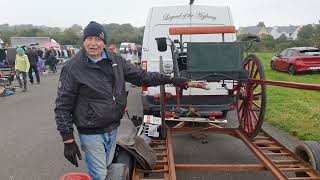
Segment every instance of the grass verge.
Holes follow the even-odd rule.
[[[302,140],[313,140],[320,141],[320,91],[315,91],[301,90],[291,89],[282,87],[278,87],[267,85],[267,108],[266,121],[279,128],[297,137]],[[274,71],[270,69],[270,61],[274,54],[272,53],[255,53],[263,62],[265,68],[267,79],[271,80],[316,84],[320,84],[320,73],[305,73],[292,76],[285,72]]]

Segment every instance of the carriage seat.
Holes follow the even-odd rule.
[[[182,70],[180,74],[185,77],[195,80],[220,81],[218,80],[243,80],[248,79],[248,75],[247,71],[243,68],[242,64],[243,60],[243,49],[241,43],[237,42],[225,42],[221,43],[203,42],[188,42],[187,45],[187,66],[186,70]]]

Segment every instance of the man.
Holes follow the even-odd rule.
[[[31,84],[35,83],[34,82],[33,77],[33,73],[34,71],[37,81],[37,83],[40,84],[40,78],[39,73],[37,67],[38,59],[38,55],[34,48],[28,48],[28,52],[27,50],[26,54],[28,57],[30,64],[30,68],[28,73],[29,75],[29,79]]]
[[[71,60],[66,63],[62,69],[59,82],[58,94],[55,111],[57,128],[61,135],[64,143],[64,154],[67,160],[78,167],[77,157],[81,160],[81,154],[74,138],[72,125],[74,123],[78,129],[81,147],[85,154],[85,158],[89,173],[94,180],[104,180],[107,173],[107,166],[111,164],[115,150],[117,130],[126,106],[126,101],[125,80],[137,86],[145,85],[148,86],[154,86],[171,83],[177,86],[184,87],[189,80],[185,78],[173,77],[154,72],[149,72],[142,70],[127,62],[120,56],[106,49],[107,38],[103,26],[95,22],[90,22],[84,30],[83,37],[84,41],[83,44],[84,48],[79,51]]]

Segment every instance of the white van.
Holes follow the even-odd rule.
[[[211,26],[234,26],[230,8],[226,6],[208,6],[188,5],[185,6],[154,7],[150,9],[145,27],[143,39],[141,66],[144,70],[155,72],[159,72],[159,56],[163,56],[164,70],[167,74],[173,74],[173,62],[170,48],[168,48],[166,52],[159,52],[157,46],[155,38],[162,37],[167,37],[173,40],[180,40],[179,35],[169,35],[169,27],[188,27]],[[192,88],[183,91],[183,97],[181,100],[181,105],[186,107],[192,104],[198,104],[197,110],[203,112],[203,114],[211,114],[217,111],[226,112],[234,107],[234,105],[226,104],[224,103],[225,99],[219,100],[219,95],[225,95],[228,93],[226,89],[222,87],[220,82],[209,83],[210,91]],[[142,98],[144,113],[145,114],[159,115],[160,108],[159,103],[155,98],[160,92],[160,87],[142,87]],[[211,34],[207,35],[183,35],[183,42],[222,42],[221,34]],[[236,36],[235,32],[230,34],[225,34],[224,41],[227,42],[232,42],[236,40]],[[170,85],[166,85],[166,92],[170,93],[174,96],[175,94],[175,88]],[[175,97],[171,98],[173,99],[167,101],[167,108],[172,108],[175,104]],[[215,96],[215,102],[210,101],[210,97]]]
[[[131,43],[126,42],[122,42],[120,45],[119,49],[120,53],[124,53],[129,52],[130,45],[129,47],[129,44]]]

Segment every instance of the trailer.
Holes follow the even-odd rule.
[[[166,51],[168,45],[172,52],[175,76],[184,76],[193,80],[186,85],[190,88],[205,88],[205,82],[222,82],[222,86],[229,91],[224,98],[231,104],[235,104],[235,109],[238,115],[239,124],[239,128],[224,128],[218,125],[224,121],[217,120],[218,115],[213,113],[208,117],[202,117],[191,104],[188,109],[179,106],[181,99],[183,99],[183,89],[176,86],[176,97],[177,107],[170,109],[166,108],[166,103],[173,96],[165,91],[165,86],[160,86],[160,92],[159,99],[161,107],[161,112],[160,117],[148,116],[144,122],[144,126],[147,132],[149,127],[158,125],[159,131],[159,137],[152,140],[150,145],[156,153],[157,157],[156,167],[152,170],[144,170],[137,164],[133,170],[132,180],[147,179],[153,180],[158,179],[173,180],[177,179],[176,171],[207,172],[245,172],[268,171],[277,179],[284,180],[320,179],[319,164],[320,149],[312,149],[314,157],[307,157],[305,151],[301,151],[300,156],[292,152],[278,141],[261,129],[265,116],[267,101],[266,86],[269,85],[308,90],[320,90],[320,86],[307,84],[272,81],[266,80],[264,68],[258,57],[252,54],[247,54],[246,51],[251,47],[253,43],[260,41],[258,37],[250,36],[246,37],[243,41],[235,42],[224,42],[224,37],[226,33],[235,33],[235,27],[231,26],[219,26],[215,27],[174,27],[169,29],[170,35],[180,35],[180,40],[173,40],[166,38],[156,38],[159,52]],[[178,134],[182,135],[200,133],[229,135],[241,140],[255,156],[260,162],[256,164],[188,164],[176,163],[174,159],[173,140],[173,136]],[[221,34],[222,42],[217,43],[199,42],[190,42],[186,43],[182,42],[182,35],[187,35],[198,34]],[[201,123],[205,122],[206,126],[199,126],[193,127],[187,125],[191,123]],[[160,72],[164,73],[162,59],[160,56]],[[185,65],[178,61],[186,57]],[[311,163],[313,167],[308,163],[303,160],[312,159]],[[231,82],[232,86],[225,86],[226,82]],[[243,59],[244,54],[248,55]],[[308,147],[312,147],[309,142]],[[301,154],[305,155],[303,159]],[[320,147],[319,143],[316,147]]]

